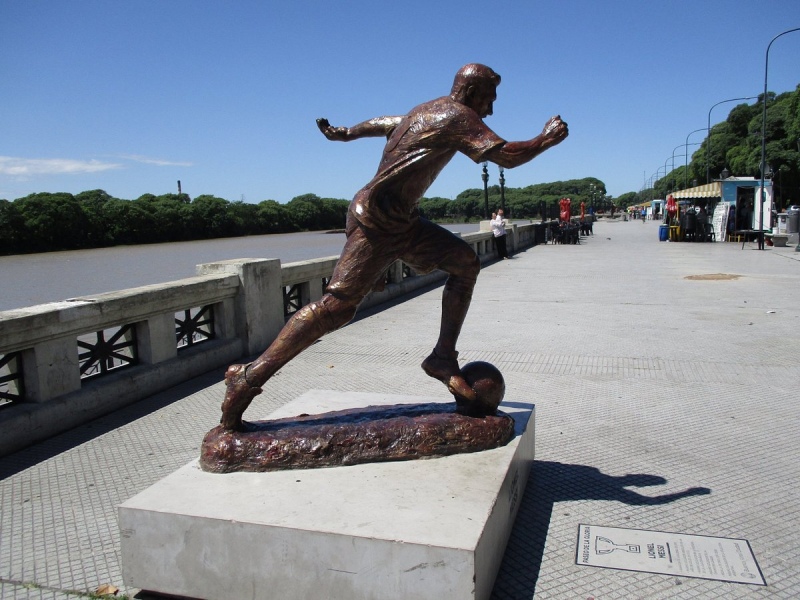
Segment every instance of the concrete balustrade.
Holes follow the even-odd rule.
[[[245,355],[254,354],[264,349],[278,333],[283,325],[283,299],[281,289],[282,270],[279,259],[237,259],[198,265],[197,270],[200,276],[233,274],[238,280],[239,286],[234,300],[233,309],[236,335],[241,341]]]
[[[21,389],[21,398],[0,408],[0,455],[4,455],[98,417],[215,368],[221,368],[244,357],[260,353],[273,340],[285,322],[284,295],[286,288],[299,289],[301,306],[320,297],[339,257],[329,257],[281,265],[279,259],[238,259],[198,265],[196,276],[176,281],[72,299],[15,310],[0,312],[0,357],[17,354],[19,368],[10,386]],[[91,378],[81,378],[77,339],[108,330],[114,330],[132,324],[132,363]],[[362,304],[363,308],[378,305],[444,278],[442,271],[418,277],[398,261],[389,268],[385,289],[373,292]],[[210,307],[214,326],[210,338],[178,350],[176,339],[176,313]],[[508,246],[513,252],[538,243],[537,225],[524,224],[508,227]],[[485,263],[495,258],[491,232],[479,232],[462,235]]]

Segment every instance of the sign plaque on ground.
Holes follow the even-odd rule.
[[[581,524],[578,529],[576,564],[614,569],[662,574],[765,586],[765,581],[747,540],[600,526]]]

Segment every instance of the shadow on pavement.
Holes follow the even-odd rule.
[[[188,396],[222,381],[226,367],[220,367],[124,407],[79,426],[6,456],[0,458],[0,480],[4,479],[51,458],[163,408]]]
[[[648,506],[666,504],[686,497],[711,494],[710,488],[690,488],[684,491],[654,496],[644,495],[627,488],[663,485],[668,482],[664,477],[648,474],[630,474],[622,476],[613,476],[605,474],[595,467],[546,461],[535,461],[530,476],[500,570],[502,574],[492,596],[493,600],[533,597],[538,579],[554,503],[580,500],[615,501],[634,506]]]

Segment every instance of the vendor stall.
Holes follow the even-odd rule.
[[[772,196],[772,183],[768,180],[764,182],[764,191],[763,208],[758,205],[757,198],[761,189],[761,180],[749,177],[729,177],[711,183],[675,192],[671,195],[681,204],[685,202],[696,207],[696,211],[703,207],[711,220],[711,228],[717,241],[725,241],[732,238],[738,240],[745,236],[771,230]]]

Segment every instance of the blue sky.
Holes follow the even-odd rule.
[[[725,99],[759,95],[763,90],[766,46],[776,34],[800,26],[800,3],[796,0],[658,0],[527,0],[498,2],[407,0],[403,2],[275,0],[150,0],[88,1],[0,0],[0,197],[11,200],[35,192],[78,192],[99,188],[120,199],[177,191],[177,180],[188,195],[212,194],[231,200],[286,202],[303,193],[349,199],[375,173],[383,143],[377,138],[345,143],[328,142],[317,130],[314,119],[325,116],[335,125],[350,125],[378,115],[402,114],[418,103],[449,93],[455,70],[469,62],[487,63],[503,77],[489,126],[508,141],[537,136],[548,117],[559,113],[569,124],[571,137],[532,162],[505,173],[508,187],[591,176],[602,179],[613,196],[640,189],[659,168],[681,165],[688,133],[706,126],[709,108]],[[793,90],[800,81],[800,31],[778,38],[769,52],[769,89],[778,93]],[[480,166],[458,154],[425,195],[453,198],[467,187],[481,187]],[[723,120],[736,102],[714,108],[711,123]],[[690,145],[704,140],[701,132],[689,136]],[[497,168],[491,167],[490,184],[497,184]]]

